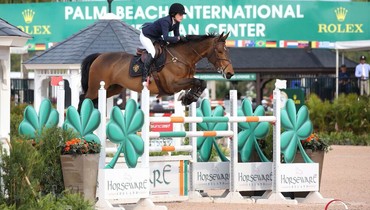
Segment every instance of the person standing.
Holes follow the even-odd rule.
[[[339,72],[339,93],[343,93],[348,94],[350,91],[350,75],[347,71],[347,68],[345,64],[342,64],[340,68],[341,70],[341,72]]]
[[[356,66],[355,75],[358,79],[360,92],[360,95],[369,95],[369,77],[370,65],[366,63],[366,58],[363,54],[361,57],[360,55],[360,63]]]

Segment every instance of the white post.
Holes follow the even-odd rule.
[[[65,97],[64,82],[62,81],[60,81],[58,85],[59,85],[57,91],[57,110],[59,114],[59,121],[58,126],[61,128],[64,122],[64,118],[65,102]]]
[[[101,82],[100,83],[100,88],[98,92],[98,109],[100,113],[100,124],[97,130],[98,135],[101,142],[101,149],[99,163],[99,169],[104,169],[105,165],[106,151],[106,131],[105,133],[106,125],[106,91],[104,88],[105,82],[103,81]]]
[[[136,101],[137,103],[138,101],[138,92],[130,90],[130,99],[132,99]]]
[[[94,205],[99,209],[110,209],[114,207],[109,203],[109,201],[105,199],[104,185],[103,185],[105,177],[104,169],[105,165],[106,153],[106,135],[105,131],[106,127],[106,91],[104,88],[105,82],[101,80],[100,84],[100,88],[98,92],[98,109],[100,113],[100,119],[101,121],[99,126],[97,130],[97,134],[101,142],[101,148],[99,160],[99,168],[98,179],[97,192],[98,202]],[[106,169],[109,170],[111,169]]]
[[[41,92],[43,78],[39,74],[36,70],[35,72],[34,79],[34,101],[33,106],[36,108],[40,107],[41,102],[43,98],[42,91]]]
[[[150,142],[149,144],[150,138],[149,139],[150,125],[150,117],[149,119],[150,106],[149,101],[150,93],[146,85],[143,85],[144,87],[141,94],[141,108],[144,113],[144,123],[142,129],[142,138],[144,142],[144,152],[142,158],[142,167],[150,169],[149,168],[149,150]]]
[[[10,132],[10,97],[11,93],[10,82],[10,48],[1,46],[0,49],[0,111],[0,147],[1,149],[0,154],[3,154],[3,150],[7,154],[9,154],[10,150],[8,143],[10,140],[9,134]],[[0,178],[0,189],[3,193],[4,185],[3,180]],[[0,176],[3,172],[0,167]],[[0,164],[2,161],[0,158]]]
[[[280,117],[281,109],[281,93],[280,89],[286,89],[286,80],[281,80],[277,79],[275,83],[275,88],[273,94],[274,115],[276,119],[274,128],[273,129],[273,153],[272,176],[272,191],[268,191],[262,198],[257,200],[256,203],[279,204],[297,204],[297,200],[293,200],[287,199],[281,194],[280,187],[281,179],[280,175],[281,157],[280,159],[281,151],[280,135],[281,129],[281,121]]]
[[[235,172],[236,166],[237,168],[238,156],[238,140],[237,142],[238,136],[238,123],[234,122],[230,122],[232,123],[229,123],[231,131],[233,131],[233,136],[231,150],[230,174],[230,192],[236,192],[235,185],[237,179],[237,175]],[[230,113],[231,117],[237,117],[237,91],[235,90],[230,90]]]
[[[192,146],[191,159],[189,169],[190,169],[189,174],[189,198],[193,200],[196,200],[203,197],[202,196],[199,192],[195,191],[196,190],[194,184],[196,179],[196,175],[194,171],[194,164],[198,163],[197,162],[197,137],[191,137],[190,140],[189,144],[193,145]],[[196,103],[192,103],[189,108],[189,116],[192,117],[196,117]],[[197,129],[197,124],[195,123],[189,123],[189,131],[191,132],[195,132]]]
[[[114,105],[114,101],[113,97],[109,97],[111,98],[107,98],[106,101],[106,115],[108,118],[108,119],[110,118],[110,114],[112,110]]]
[[[69,70],[70,76],[70,81],[69,79],[71,91],[71,105],[75,107],[78,107],[79,99],[79,95],[81,87],[81,77],[79,71],[80,70],[75,69],[71,69]]]
[[[280,139],[281,126],[280,111],[281,106],[280,101],[280,95],[281,93],[276,84],[273,93],[274,117],[275,116],[276,118],[275,125],[273,129],[273,134],[274,132],[273,139],[273,169],[272,173],[274,178],[273,180],[272,187],[272,192],[275,193],[280,193],[280,186],[279,188],[281,178],[280,177],[279,168],[281,164],[281,149],[280,144],[281,146]]]
[[[177,100],[180,94],[181,93],[175,93],[174,96],[174,112],[173,116],[179,116],[184,117],[185,115],[185,107],[180,103],[182,102]],[[183,131],[185,130],[184,126],[185,125],[180,123],[176,123],[174,124],[173,125],[173,130],[176,131]],[[182,143],[183,138],[172,138],[173,140],[174,146],[180,146]]]

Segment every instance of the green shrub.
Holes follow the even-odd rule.
[[[16,106],[12,105],[11,108],[10,125],[10,136],[17,136],[18,134],[18,127],[20,123],[23,119],[23,114],[25,107],[26,109],[27,104],[21,104]]]
[[[325,139],[329,144],[334,145],[357,145],[366,146],[370,145],[370,134],[365,134],[357,135],[352,132],[349,132],[344,131],[340,132],[332,132],[328,133],[322,132],[324,133],[319,133],[320,138]]]
[[[31,200],[34,200],[38,190],[39,190],[39,179],[37,171],[40,171],[40,167],[42,167],[39,154],[34,147],[30,141],[24,141],[16,138],[12,138],[10,142],[11,146],[10,155],[3,153],[1,157],[2,160],[0,166],[3,171],[1,179],[2,179],[4,185],[4,189],[6,189],[7,196],[6,200],[8,204],[15,204],[17,207],[23,203],[27,203]],[[2,194],[1,198],[5,198],[5,195]]]
[[[38,137],[38,142],[39,142],[36,146],[37,150],[39,153],[40,160],[42,163],[42,167],[38,174],[41,179],[40,184],[42,188],[41,191],[43,194],[47,194],[51,193],[60,194],[64,190],[64,186],[60,159],[61,149],[61,145],[66,141],[76,136],[69,131],[65,131],[59,127],[52,127],[54,128],[44,129],[41,136]]]
[[[313,123],[314,129],[317,131],[323,132],[326,131],[326,132],[335,131],[335,124],[333,120],[334,118],[334,111],[329,101],[322,101],[317,95],[313,94],[311,94],[308,99],[307,103],[306,103],[310,114],[310,118]]]
[[[84,200],[84,197],[78,193],[76,194],[65,193],[59,200],[59,202],[64,206],[68,205],[74,210],[93,210],[93,204],[89,201],[88,200]]]
[[[0,155],[2,160],[0,166],[4,173],[1,174],[1,179],[4,184],[5,192],[8,196],[7,197],[0,191],[0,200],[5,202],[10,205],[15,205],[17,209],[26,204],[31,205],[32,202],[37,202],[38,197],[41,195],[54,194],[59,195],[64,189],[64,187],[60,160],[61,148],[58,146],[66,140],[74,137],[74,134],[57,127],[46,129],[44,129],[41,135],[36,137],[38,141],[30,140],[26,140],[21,136],[16,135],[11,137],[11,142],[10,155],[3,153]]]
[[[56,196],[52,194],[48,194],[43,196],[36,200],[31,200],[16,207],[15,205],[8,205],[4,204],[0,205],[0,209],[5,210],[16,210],[14,209],[21,210],[64,210],[68,209],[79,210],[94,210],[93,205],[90,201],[84,200],[83,196],[77,193],[77,194],[64,193],[59,196]]]
[[[310,118],[313,124],[315,131],[323,133],[340,132],[353,132],[353,134],[358,135],[366,134],[370,129],[370,101],[369,97],[359,96],[355,94],[351,94],[347,95],[342,94],[331,103],[328,101],[323,101],[318,97],[314,94],[311,94],[308,99],[306,104],[307,104],[310,115]]]

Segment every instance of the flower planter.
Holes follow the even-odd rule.
[[[314,151],[314,152],[310,149],[306,149],[305,151],[308,156],[310,157],[313,162],[318,163],[319,163],[319,182],[321,186],[321,181],[322,171],[323,163],[324,159],[325,151]],[[294,163],[304,163],[302,156],[298,150],[295,158]]]
[[[62,168],[64,184],[66,190],[70,190],[74,192],[79,192],[87,199],[94,202],[96,197],[96,191],[98,171],[99,161],[99,154],[85,154],[81,155],[62,155],[60,156]]]

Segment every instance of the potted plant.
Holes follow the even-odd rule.
[[[330,151],[331,149],[330,145],[329,145],[325,139],[320,138],[318,134],[316,133],[312,133],[309,137],[302,141],[301,142],[303,146],[304,149],[313,152],[317,152],[322,153]]]
[[[95,202],[98,171],[99,162],[100,144],[93,141],[87,141],[83,139],[79,138],[74,138],[67,141],[62,145],[61,150],[61,156],[60,156],[62,168],[64,185],[65,189],[81,193],[85,198]]]

